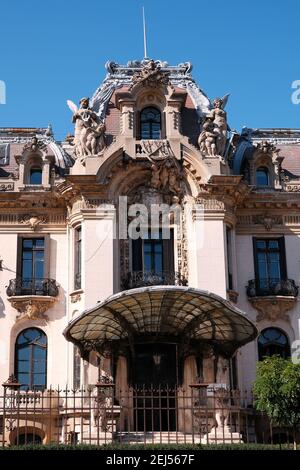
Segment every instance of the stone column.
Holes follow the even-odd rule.
[[[219,201],[206,201],[206,204],[199,204],[192,213],[189,218],[190,234],[188,241],[189,277],[189,286],[194,287],[211,292],[226,298],[227,293],[226,278],[226,237],[224,219],[224,211],[220,206]]]
[[[84,291],[85,304],[85,308],[91,307],[104,300],[114,293],[114,272],[113,267],[114,263],[115,229],[115,209],[113,205],[106,205],[97,209],[82,209],[83,220],[82,227],[82,287]]]

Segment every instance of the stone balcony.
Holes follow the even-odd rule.
[[[286,312],[287,312],[293,308],[297,299],[299,289],[294,280],[290,279],[283,279],[271,278],[269,279],[262,279],[258,280],[254,279],[248,281],[247,292],[248,300],[258,312],[257,321],[265,319],[271,321],[275,321],[279,319],[290,321],[290,319]]]
[[[187,286],[188,284],[187,280],[178,273],[173,271],[163,271],[159,272],[149,271],[132,271],[127,273],[127,275],[122,281],[122,287],[124,290],[142,287],[158,285],[162,285]]]
[[[24,278],[16,278],[10,280],[9,284],[6,290],[7,295],[12,306],[19,312],[18,319],[25,317],[32,319],[43,317],[45,312],[53,305],[59,293],[59,289],[55,280],[47,278],[32,279]]]

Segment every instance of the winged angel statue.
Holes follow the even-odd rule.
[[[228,125],[227,122],[227,114],[224,109],[228,101],[229,93],[222,98],[216,98],[213,102],[213,107],[206,117],[198,141],[201,153],[205,156],[223,156],[225,151],[227,136]]]
[[[80,101],[80,106],[79,110],[75,103],[69,100],[67,102],[68,105],[73,114],[72,122],[75,123],[75,136],[74,140],[75,150],[75,157],[79,159],[82,163],[87,156],[92,156],[99,155],[106,146],[105,141],[105,124],[93,110],[89,107],[89,98],[82,98]]]

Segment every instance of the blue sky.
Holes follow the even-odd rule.
[[[90,96],[105,76],[104,64],[108,59],[124,64],[130,59],[139,59],[143,57],[143,40],[141,11],[145,4],[148,33],[148,55],[155,59],[163,59],[172,64],[190,60],[194,65],[193,74],[200,87],[212,98],[229,92],[231,96],[227,108],[230,126],[239,130],[245,125],[249,127],[300,127],[300,105],[293,105],[291,99],[293,80],[300,80],[300,4],[299,0],[287,0],[283,1],[259,0],[244,1],[230,0],[199,1],[195,0],[113,0],[106,2],[99,0],[52,0],[45,2],[34,0],[0,0],[0,79],[5,81],[7,89],[7,105],[0,105],[0,126],[30,127],[52,124],[57,138],[62,139],[72,130],[71,115],[65,100],[70,99],[76,102],[83,96]]]

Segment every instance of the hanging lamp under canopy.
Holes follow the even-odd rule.
[[[131,346],[140,338],[156,338],[171,337],[179,343],[201,342],[210,344],[222,354],[229,357],[241,346],[253,340],[257,335],[257,330],[255,326],[246,316],[243,312],[235,307],[229,302],[214,294],[194,288],[174,286],[154,286],[128,290],[109,297],[104,301],[87,310],[70,322],[64,331],[65,338],[80,347],[82,354],[95,350],[100,351],[111,347],[118,348],[118,344],[122,343]]]

